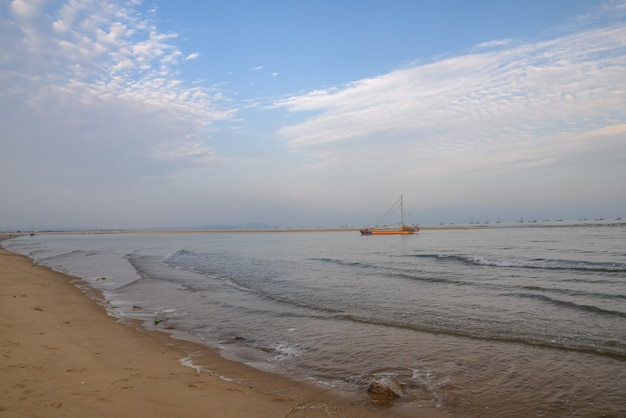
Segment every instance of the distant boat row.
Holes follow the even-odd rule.
[[[410,235],[419,231],[419,227],[406,225],[404,219],[403,198],[401,194],[399,203],[394,204],[394,206],[379,218],[380,219],[394,213],[400,212],[400,223],[399,227],[389,226],[383,226],[371,227],[360,229],[360,233],[364,236],[377,235]],[[378,219],[375,223],[373,224],[378,224]]]

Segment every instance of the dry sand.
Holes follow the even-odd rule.
[[[438,409],[409,406],[403,403],[374,405],[366,394],[344,394],[257,370],[223,358],[211,348],[185,341],[176,340],[163,333],[146,331],[137,324],[123,324],[107,314],[104,307],[89,297],[79,287],[76,279],[33,264],[28,258],[0,249],[0,417],[280,417],[450,417]],[[206,367],[201,373],[180,363],[191,354],[194,363]]]

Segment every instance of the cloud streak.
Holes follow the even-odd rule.
[[[553,160],[541,154],[545,149],[537,145],[539,138],[550,138],[568,133],[579,135],[626,121],[626,79],[623,74],[626,63],[626,27],[622,24],[533,43],[511,45],[509,41],[481,45],[482,51],[400,69],[378,77],[357,81],[340,88],[315,91],[281,100],[274,105],[293,113],[308,112],[304,120],[281,128],[279,134],[295,149],[313,152],[343,154],[344,161],[363,161],[375,154],[378,162],[386,158],[391,164],[400,153],[425,162],[481,156],[483,162],[488,163],[487,153],[496,156],[524,149],[525,159],[536,150],[538,160],[548,165]],[[550,152],[563,153],[578,147],[577,141],[561,141],[559,147]]]
[[[150,158],[164,148],[175,149],[180,145],[182,152],[173,152],[183,159],[188,155],[190,164],[211,164],[216,161],[215,154],[206,144],[207,138],[202,136],[203,130],[213,122],[232,118],[234,111],[221,106],[219,92],[196,86],[185,86],[178,75],[178,65],[183,61],[198,58],[197,52],[185,55],[171,42],[177,38],[175,34],[160,33],[150,22],[136,13],[134,2],[118,2],[71,1],[55,10],[46,2],[13,1],[8,8],[8,18],[2,20],[0,45],[5,52],[0,61],[3,68],[0,85],[5,97],[4,104],[13,103],[6,111],[18,121],[30,118],[38,121],[38,127],[11,123],[15,130],[12,134],[13,146],[26,148],[39,142],[42,131],[64,133],[58,144],[68,150],[72,147],[79,149],[85,145],[85,138],[98,136],[100,145],[110,151]],[[62,152],[57,152],[58,162],[68,161]],[[56,135],[48,135],[51,142]],[[190,137],[198,141],[190,144]],[[192,146],[194,153],[186,152]]]

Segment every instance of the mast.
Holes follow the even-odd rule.
[[[403,201],[403,197],[401,193],[400,203],[401,213],[401,227],[404,228],[404,216]]]

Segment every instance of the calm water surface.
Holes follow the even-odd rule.
[[[116,316],[143,320],[147,328],[172,329],[194,335],[229,358],[266,370],[288,374],[319,384],[363,393],[372,381],[396,380],[405,387],[396,402],[438,407],[454,416],[479,417],[601,417],[626,417],[626,224],[605,225],[507,226],[483,229],[422,231],[413,236],[384,236],[362,237],[356,232],[67,235],[40,235],[3,242],[6,249],[31,256],[37,263],[83,278],[86,284],[102,291]]]

